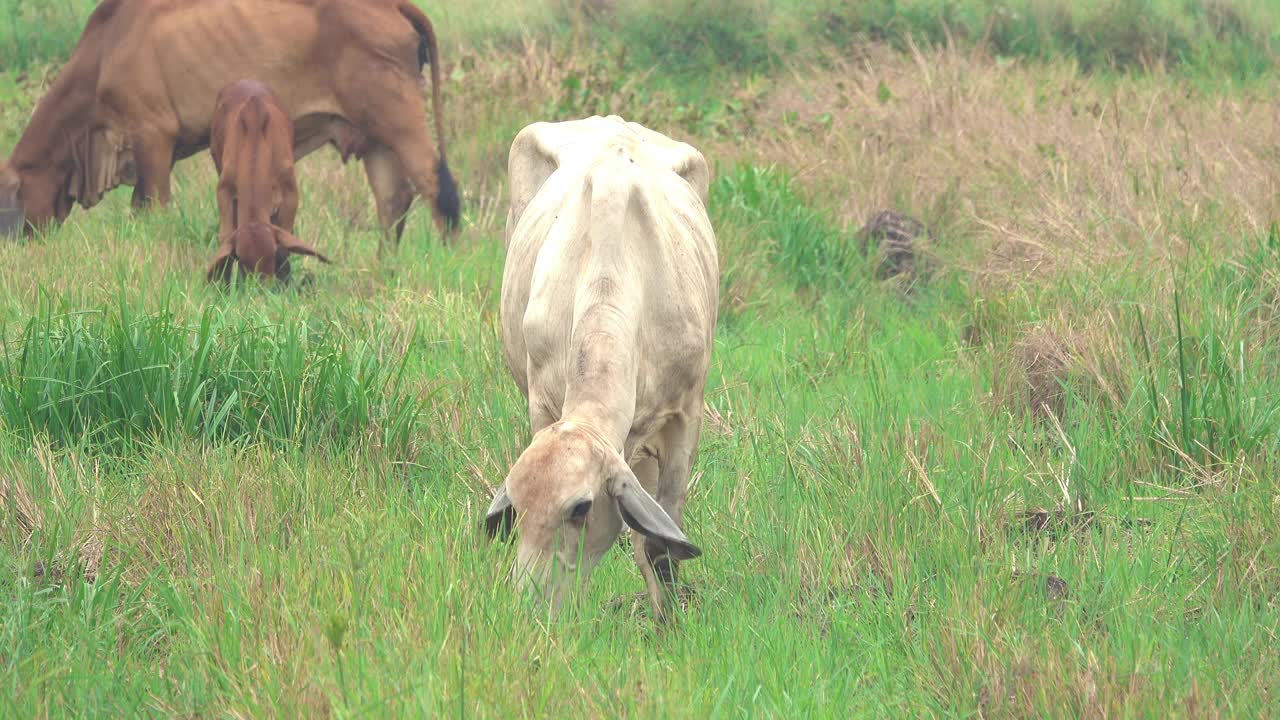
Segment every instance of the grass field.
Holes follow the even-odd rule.
[[[0,247],[0,717],[1267,717],[1280,716],[1280,10],[1264,0],[1111,0],[1080,7],[1065,0],[870,2],[768,0],[504,3],[464,0],[428,10],[443,38],[450,158],[464,194],[465,230],[456,246],[442,247],[418,206],[399,251],[379,262],[372,200],[361,169],[322,151],[299,164],[302,202],[297,231],[336,262],[296,264],[312,280],[300,288],[217,290],[202,281],[217,227],[212,166],[204,154],[178,165],[171,209],[135,216],[124,188],[47,235]],[[699,147],[715,166],[710,210],[721,248],[721,311],[686,531],[707,554],[682,568],[695,593],[676,625],[659,627],[636,596],[644,587],[627,551],[608,555],[582,604],[551,620],[519,601],[505,580],[513,548],[487,543],[479,529],[492,492],[530,437],[522,401],[502,362],[497,329],[509,141],[528,121],[616,112]],[[7,154],[94,3],[0,1],[0,156]],[[930,229],[910,275],[879,280],[880,256],[860,252],[858,227],[885,207],[919,217]]]

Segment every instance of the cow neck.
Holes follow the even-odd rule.
[[[93,89],[79,86],[75,63],[68,63],[43,98],[38,102],[27,127],[10,155],[9,165],[20,172],[52,167],[67,167],[72,159],[72,143],[85,132],[93,100]]]
[[[240,112],[247,115],[252,129],[233,128],[242,135],[234,146],[236,155],[233,159],[236,175],[237,227],[243,227],[255,222],[270,224],[274,189],[273,177],[275,151],[270,134],[263,122],[269,112],[260,97],[252,97],[245,103]]]
[[[630,430],[636,407],[636,385],[639,374],[636,352],[640,334],[639,307],[640,287],[635,283],[640,273],[627,266],[625,250],[620,252],[620,233],[603,241],[594,231],[593,244],[576,289],[575,308],[568,352],[562,418],[579,420],[601,430],[621,452]]]
[[[271,224],[271,209],[264,203],[264,198],[270,198],[271,189],[263,176],[253,172],[242,175],[242,182],[237,185],[237,210],[236,227],[241,228],[253,223]]]
[[[638,369],[635,354],[638,333],[635,315],[614,303],[602,301],[590,304],[574,323],[567,362],[565,399],[561,419],[576,421],[598,429],[618,451],[622,451],[634,417]]]

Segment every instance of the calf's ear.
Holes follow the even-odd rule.
[[[25,212],[20,196],[21,180],[19,175],[14,171],[0,164],[0,237],[16,237],[23,232],[25,224]]]
[[[618,456],[613,464],[613,470],[608,482],[608,491],[617,501],[624,522],[631,528],[645,535],[648,539],[665,544],[668,552],[674,559],[681,560],[695,558],[701,555],[702,551],[688,539],[670,516],[654,498],[645,491],[628,465]]]
[[[503,484],[496,493],[487,511],[485,523],[486,531],[490,538],[499,537],[505,539],[510,536],[515,520],[515,510]]]
[[[233,245],[229,242],[221,244],[213,260],[210,264],[207,271],[207,280],[210,282],[216,282],[222,280],[229,280],[231,272],[235,259],[232,255],[233,251]]]
[[[292,234],[280,228],[274,228],[275,233],[278,246],[294,254],[300,254],[314,257],[325,263],[331,262],[328,258]]]

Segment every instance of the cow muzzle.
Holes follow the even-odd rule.
[[[6,192],[0,190],[0,237],[17,237],[23,232],[25,224],[25,214],[23,205],[16,191]]]
[[[556,614],[566,606],[580,603],[594,569],[604,552],[593,552],[575,542],[566,547],[544,548],[531,543],[524,543],[518,548],[515,562],[511,572],[511,578],[521,595],[536,606]]]
[[[572,589],[568,569],[553,561],[543,561],[530,566],[517,563],[511,572],[511,578],[523,599],[533,607],[548,611],[553,615],[559,612]]]

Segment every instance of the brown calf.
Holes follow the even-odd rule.
[[[208,271],[209,280],[228,279],[233,261],[238,262],[242,272],[288,279],[288,254],[294,252],[328,260],[291,234],[298,207],[298,194],[294,170],[293,146],[294,134],[287,110],[266,84],[252,80],[238,80],[226,86],[218,93],[212,118],[210,152],[219,176],[217,196],[220,216],[219,250]]]

